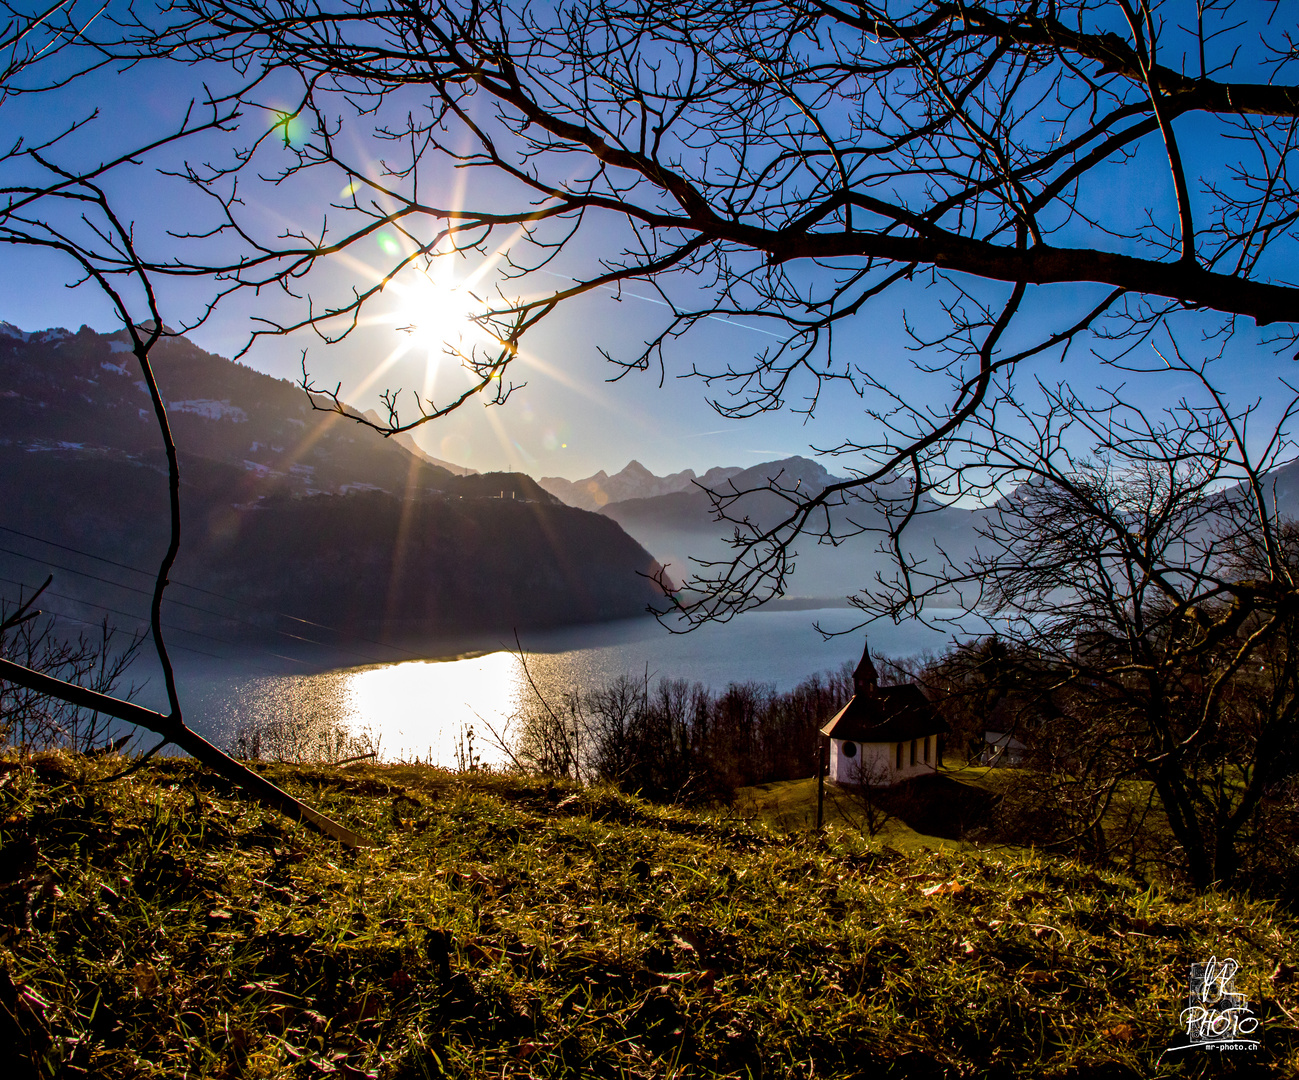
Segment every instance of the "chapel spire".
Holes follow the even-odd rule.
[[[861,660],[853,673],[854,691],[855,695],[872,697],[878,694],[878,673],[870,657],[868,641],[864,647]]]

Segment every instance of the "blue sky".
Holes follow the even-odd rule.
[[[614,382],[618,370],[600,354],[600,347],[619,357],[632,356],[663,324],[667,310],[647,286],[633,285],[618,297],[608,291],[576,299],[529,335],[513,381],[527,383],[502,406],[486,408],[475,402],[418,430],[414,436],[432,454],[481,470],[508,469],[573,478],[620,469],[633,457],[658,474],[691,468],[701,473],[714,465],[746,466],[834,444],[861,424],[861,401],[854,396],[826,395],[812,421],[788,411],[741,421],[725,419],[708,405],[709,392],[698,379],[678,377],[690,364],[745,359],[774,340],[770,332],[742,319],[714,319],[696,331],[660,384],[660,371],[633,372]],[[377,408],[381,389],[425,385],[430,350],[412,346],[397,294],[374,305],[375,323],[330,346],[306,331],[286,338],[260,338],[240,360],[275,377],[298,379],[305,347],[309,372],[323,385],[341,384],[343,397],[363,408]],[[102,158],[118,152],[122,131],[138,142],[180,120],[194,85],[166,71],[99,72],[57,100],[57,112],[49,100],[21,99],[1,114],[9,131],[47,131],[54,118],[81,116],[92,101],[103,115],[67,153]],[[0,248],[0,318],[28,330],[56,325],[111,330],[117,325],[112,307],[94,285],[66,288],[76,271],[67,258],[40,250]],[[109,191],[139,221],[139,235],[157,251],[166,249],[166,230],[189,231],[207,219],[208,209],[187,186],[140,165],[115,178]],[[251,314],[266,310],[237,298],[190,335],[202,348],[231,357],[248,342]],[[874,317],[859,339],[844,346],[864,356],[905,359],[907,342],[899,304],[887,318]],[[388,254],[381,239],[326,271],[316,288],[342,290],[373,277]],[[175,325],[193,319],[207,293],[207,285],[159,280],[166,321]],[[195,144],[163,160],[170,167],[227,149],[224,139]],[[267,221],[289,216],[269,198],[258,208]],[[564,284],[563,277],[552,270],[541,275],[541,288]],[[444,388],[455,384],[445,367],[438,372]],[[292,309],[288,301],[271,301],[277,313]],[[405,354],[388,368],[382,365],[393,353]],[[321,206],[337,193],[320,190]]]
[[[480,470],[515,468],[537,475],[585,476],[602,468],[612,473],[634,457],[655,472],[750,464],[873,436],[864,401],[842,387],[825,392],[813,421],[789,410],[742,421],[724,419],[708,406],[709,390],[696,379],[678,377],[692,365],[724,367],[731,358],[742,361],[773,340],[750,320],[711,320],[680,346],[660,385],[660,371],[633,372],[618,382],[599,348],[627,357],[664,322],[665,310],[645,287],[633,286],[620,297],[600,293],[577,300],[530,334],[513,380],[527,383],[504,406],[485,409],[475,402],[415,433],[428,452]],[[407,322],[399,289],[375,305],[375,320],[341,344],[327,346],[308,334],[259,340],[242,361],[278,377],[298,378],[304,347],[311,375],[363,409],[376,407],[384,387],[455,389],[456,376],[398,328]],[[56,96],[4,102],[0,131],[9,137],[39,133],[95,107],[103,114],[66,152],[83,157],[108,154],[126,141],[138,142],[176,122],[198,87],[198,75],[219,84],[222,72],[143,66],[127,72],[103,71]],[[29,330],[54,325],[112,330],[116,321],[108,304],[92,287],[64,288],[75,270],[65,261],[24,248],[0,250],[0,318]],[[914,404],[942,406],[950,394],[948,379],[914,372],[902,315],[924,328],[938,297],[915,284],[873,307],[837,339],[838,356],[867,363]],[[195,230],[211,221],[210,212],[185,185],[157,174],[155,167],[222,155],[230,145],[229,135],[193,144],[183,152],[124,171],[109,187],[153,252],[166,251],[167,231]],[[1264,335],[1243,326],[1220,373],[1234,402],[1271,397],[1293,362],[1259,345]],[[1145,207],[1163,205],[1172,191],[1164,161],[1147,152],[1114,174],[1103,198],[1138,218]],[[288,312],[289,300],[266,297],[227,304],[190,336],[203,347],[229,357],[244,346],[256,311]],[[311,228],[315,213],[337,193],[321,180],[305,204],[246,188],[250,211],[266,226]],[[1115,372],[1101,368],[1083,347],[1074,351],[1065,365],[1043,360],[1023,372],[1051,382],[1066,377],[1079,389],[1116,382]],[[384,237],[328,267],[312,287],[345,291],[353,281],[365,282],[384,263]],[[1099,294],[1093,286],[1060,286],[1036,292],[1027,326],[1032,329]],[[175,325],[193,318],[205,294],[205,285],[162,283],[165,318]],[[1139,384],[1133,392],[1155,409],[1173,401],[1180,388],[1165,376]],[[248,114],[244,131],[272,122],[270,109],[291,105],[287,89],[268,87],[261,97],[268,111]],[[1180,332],[1192,343],[1204,324],[1188,316]],[[832,472],[864,464],[852,458],[825,462]],[[1192,122],[1186,125],[1193,152],[1204,152]],[[451,189],[464,180],[448,172],[434,179]],[[990,293],[1005,294],[1005,286],[986,286]]]

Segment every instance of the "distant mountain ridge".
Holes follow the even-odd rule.
[[[833,545],[820,542],[813,532],[800,537],[792,545],[798,553],[783,604],[801,607],[841,604],[846,596],[875,582],[876,574],[890,581],[898,573],[895,557],[886,541],[886,518],[877,504],[851,501],[825,511],[842,541]],[[735,525],[717,519],[709,495],[694,485],[662,494],[610,501],[600,509],[655,555],[678,583],[692,574],[713,574],[736,553],[729,541]],[[902,537],[902,549],[921,572],[938,570],[944,553],[959,563],[971,557],[980,543],[979,531],[1003,508],[1013,505],[1013,491],[987,507],[972,509],[943,505],[923,494]],[[709,476],[724,471],[730,474],[712,488],[719,493],[750,492],[727,506],[727,516],[770,527],[793,509],[787,500],[764,489],[770,479],[786,490],[796,486],[801,493],[815,493],[838,479],[816,462],[798,456],[739,470],[710,470]],[[1273,469],[1263,478],[1267,495],[1281,517],[1299,521],[1299,462],[1299,458]],[[899,477],[876,484],[876,490],[900,505],[909,501],[909,486]],[[1228,488],[1222,495],[1229,497],[1238,488]],[[853,536],[848,535],[858,525],[864,530]],[[715,563],[710,569],[699,562]]]
[[[538,484],[566,503],[591,508],[616,521],[661,562],[678,583],[694,573],[713,573],[693,560],[724,562],[735,554],[728,541],[735,526],[716,519],[712,502],[700,484],[721,494],[750,491],[728,508],[729,516],[771,525],[790,511],[790,503],[764,489],[772,479],[782,488],[813,494],[839,479],[817,462],[798,456],[746,468],[712,467],[701,477],[689,469],[659,478],[635,460],[611,476],[602,471],[578,482],[543,476]],[[858,501],[827,511],[842,536],[856,523],[869,530],[835,545],[819,543],[815,535],[802,536],[792,545],[799,553],[783,605],[802,607],[842,604],[847,595],[874,582],[876,573],[890,580],[897,571],[893,553],[880,550],[885,521],[878,508]],[[1013,491],[982,510],[945,506],[924,495],[918,502],[916,518],[907,525],[902,548],[925,570],[939,567],[942,551],[959,561],[971,556],[979,542],[978,530],[1015,497]],[[1299,458],[1272,469],[1264,478],[1267,495],[1281,517],[1299,521],[1299,462]],[[896,483],[904,496],[908,488],[896,477],[877,486],[886,493]]]
[[[560,477],[541,477],[538,482],[541,487],[568,505],[594,511],[610,504],[637,498],[646,498],[695,489],[696,482],[710,487],[721,483],[743,471],[739,468],[712,467],[700,478],[691,468],[659,478],[637,461],[633,460],[619,472],[610,477],[604,470],[582,480],[570,481]]]
[[[600,510],[618,503],[681,493],[703,495],[703,489],[730,491],[733,484],[739,490],[766,486],[769,479],[778,478],[781,486],[819,489],[845,478],[832,475],[818,462],[799,456],[752,466],[711,467],[701,477],[691,468],[659,478],[635,459],[612,477],[603,470],[582,480],[571,481],[558,477],[542,477],[537,481],[540,487],[567,504],[590,510]]]
[[[695,573],[713,573],[699,565],[699,561],[723,562],[734,556],[729,540],[735,525],[716,519],[713,501],[688,471],[659,479],[634,462],[613,478],[601,472],[585,481],[553,483],[551,477],[538,482],[558,498],[578,498],[571,489],[599,482],[608,499],[598,512],[615,520],[664,565],[675,582]],[[879,550],[885,538],[886,519],[879,506],[850,499],[826,510],[838,535],[847,538],[834,545],[819,542],[815,535],[801,536],[793,545],[798,554],[783,604],[799,607],[843,604],[847,595],[873,582],[876,573],[890,577],[896,570],[891,552]],[[771,487],[812,495],[843,479],[812,459],[796,456],[744,468],[714,468],[697,479],[719,495],[745,493],[727,507],[728,516],[770,527],[789,514],[793,506]],[[977,517],[972,511],[944,506],[923,495],[917,504],[918,515],[909,526],[904,548],[915,558],[936,557],[938,546],[958,556],[974,546]],[[895,477],[876,483],[875,492],[886,498],[909,502],[909,484]],[[657,484],[657,494],[629,495],[632,490],[651,490]]]
[[[566,506],[519,473],[460,473],[335,413],[313,409],[300,387],[206,352],[181,337],[160,340],[152,357],[181,461],[182,548],[174,579],[220,594],[243,608],[221,632],[273,623],[268,610],[337,626],[410,632],[529,627],[635,616],[658,594],[645,577],[656,569],[652,557],[611,520]],[[27,332],[0,323],[0,526],[4,526],[0,592],[10,599],[51,573],[78,617],[95,622],[106,609],[139,616],[140,593],[104,580],[119,573],[72,560],[78,551],[130,567],[156,567],[167,540],[166,466],[150,402],[125,335],[56,329]],[[64,545],[59,556],[19,533]],[[190,618],[178,599],[168,615],[174,623]]]
[[[1294,459],[1273,469],[1262,477],[1268,501],[1272,502],[1278,515],[1291,520],[1299,520],[1299,459]],[[1243,481],[1241,485],[1242,491],[1245,486]]]

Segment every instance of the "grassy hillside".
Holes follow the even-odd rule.
[[[159,761],[110,786],[88,783],[108,762],[49,756],[0,767],[0,1045],[18,1047],[28,1075],[319,1077],[542,1076],[1170,1076],[1245,1070],[1290,1077],[1299,1065],[1296,922],[1263,904],[1147,892],[1130,882],[1032,856],[949,850],[906,854],[835,828],[819,838],[653,807],[615,793],[411,766],[269,767],[270,776],[368,834],[377,846],[352,853],[236,800],[187,761]],[[1190,962],[1231,955],[1242,964],[1238,982],[1262,1023],[1260,1053],[1159,1055],[1175,1038]]]

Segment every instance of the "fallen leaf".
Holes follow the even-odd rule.
[[[355,1000],[338,1016],[339,1025],[346,1025],[370,1019],[378,1015],[380,1011],[380,1003],[379,996],[375,994],[366,994],[359,999]]]
[[[465,945],[466,956],[473,962],[480,962],[495,963],[500,960],[503,954],[503,950],[496,947],[475,942],[470,942]]]
[[[523,1060],[527,1060],[534,1056],[541,1047],[538,1043],[531,1041],[524,1041],[519,1043],[514,1052],[514,1056]]]

